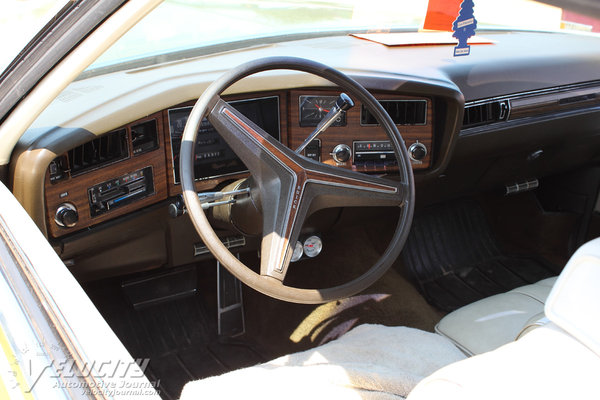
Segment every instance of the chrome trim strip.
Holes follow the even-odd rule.
[[[505,95],[481,99],[465,102],[465,107],[478,104],[492,101],[503,100],[512,100],[523,97],[542,94],[563,92],[575,89],[590,88],[597,86],[600,90],[600,81],[594,81],[590,82],[559,86],[529,91],[521,92]]]
[[[357,189],[374,192],[391,194],[398,193],[398,188],[396,187],[389,186],[389,188],[394,190],[377,189],[373,188],[369,188],[361,186],[332,182],[325,181],[316,179],[307,179],[305,183],[309,182],[317,184],[321,184],[329,186],[342,187],[350,189]],[[344,179],[350,179],[349,177]],[[377,184],[380,186],[385,186],[381,185]],[[361,182],[356,180],[354,181]]]
[[[511,120],[512,108],[512,101],[537,96],[549,94],[567,93],[573,91],[598,88],[600,91],[600,81],[589,82],[559,86],[548,88],[517,93],[493,97],[465,102],[464,109],[468,107],[499,101],[503,101],[508,100],[508,114],[505,120],[490,123],[468,128],[461,128],[459,132],[459,136],[469,136],[474,134],[480,130],[485,130],[490,127],[494,127],[498,125],[509,126],[505,124],[516,123],[521,123],[524,119],[529,120],[532,118],[547,118],[547,115],[534,116],[515,119]],[[566,115],[574,113],[579,113],[597,110],[597,106],[582,108],[573,108],[558,112]]]
[[[494,123],[461,130],[459,133],[459,137],[468,137],[483,134],[500,129],[513,129],[525,125],[536,123],[540,123],[549,122],[557,119],[568,118],[582,114],[600,112],[600,106],[594,106],[594,107],[579,109],[574,109],[566,110],[558,114],[545,114],[518,119],[516,119]]]

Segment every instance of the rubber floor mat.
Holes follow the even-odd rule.
[[[477,300],[500,293],[559,274],[560,269],[533,255],[522,254],[516,255],[505,255],[494,237],[482,210],[476,202],[461,202],[432,207],[425,210],[414,219],[410,234],[402,254],[403,261],[416,281],[421,292],[431,304],[444,311],[451,311]]]
[[[240,339],[223,340],[218,338],[216,316],[212,314],[199,294],[135,310],[121,290],[119,282],[114,279],[86,285],[86,291],[100,312],[135,360],[149,359],[145,373],[149,380],[155,383],[162,399],[178,399],[184,385],[190,381],[224,373],[232,370],[257,364],[265,361],[253,345]]]

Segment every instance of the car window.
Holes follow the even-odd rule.
[[[66,0],[2,0],[0,8],[0,37],[3,38],[0,47],[0,71],[4,71],[11,62],[19,53],[44,26],[64,7],[67,2]]]

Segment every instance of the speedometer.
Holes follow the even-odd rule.
[[[299,120],[300,126],[306,127],[317,126],[318,124],[333,107],[338,97],[336,96],[319,96],[303,95],[299,97],[300,116]],[[346,126],[346,114],[342,113],[333,123],[331,126]]]

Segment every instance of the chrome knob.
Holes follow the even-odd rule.
[[[69,203],[63,203],[59,205],[56,211],[54,220],[57,225],[64,228],[70,228],[75,226],[78,221],[78,213],[76,208],[73,204]]]
[[[340,110],[345,111],[349,110],[350,108],[354,107],[354,103],[352,99],[346,94],[345,93],[341,93],[337,99],[335,104]]]
[[[408,150],[409,152],[410,157],[413,161],[417,161],[419,162],[423,160],[426,156],[427,154],[427,150],[426,146],[421,143],[417,142],[411,145]]]
[[[331,152],[331,154],[334,160],[339,163],[344,163],[348,161],[352,155],[352,151],[348,145],[344,144],[339,144],[334,147],[332,154]]]

